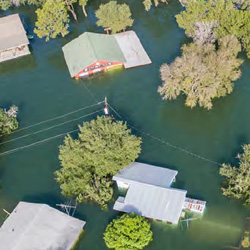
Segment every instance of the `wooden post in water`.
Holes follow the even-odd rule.
[[[2,210],[9,216],[11,214],[5,209]]]

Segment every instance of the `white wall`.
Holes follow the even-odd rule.
[[[129,188],[129,184],[121,181],[116,181],[117,183],[118,188],[123,189],[128,189]]]

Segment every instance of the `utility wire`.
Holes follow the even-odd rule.
[[[213,164],[221,166],[221,164],[217,162],[206,158],[194,153],[180,147],[174,145],[153,135],[143,131],[127,123],[128,126],[149,137],[166,145],[173,148],[183,152],[187,154],[197,158],[201,160],[206,161]],[[120,114],[108,103],[108,105],[113,112],[121,119],[124,120]]]
[[[35,146],[42,143],[50,141],[54,139],[62,137],[68,134],[69,134],[73,133],[80,130],[78,129],[74,129],[76,130],[72,130],[65,133],[59,134],[55,136],[44,139],[27,145],[20,147],[7,151],[6,151],[2,153],[0,153],[0,157],[3,156],[19,151],[23,149],[29,148],[30,147]]]
[[[84,110],[101,104],[105,102],[103,101],[102,101],[91,105],[83,107],[65,114],[59,116],[46,120],[30,125],[17,130],[12,132],[11,134],[19,132],[36,126],[49,122],[62,118],[67,116],[78,112]]]
[[[80,119],[85,117],[101,112],[99,111],[103,111],[103,109],[100,109],[96,111],[88,114],[86,114],[82,116],[80,116],[76,118],[63,122],[59,124],[54,125],[44,129],[31,133],[25,135],[9,140],[6,141],[1,143],[0,144],[1,145],[11,142],[34,135],[44,132],[63,125]]]
[[[83,80],[82,79],[83,85],[87,91],[88,91],[90,95],[93,99],[95,102],[96,100],[96,104],[99,105],[100,103],[97,99],[94,94],[87,86]],[[103,100],[102,104],[104,102]]]
[[[0,157],[3,156],[19,151],[30,147],[35,146],[42,143],[47,142],[60,137],[64,136],[64,135],[73,133],[77,131],[79,131],[79,129],[77,129],[64,133],[60,134],[44,139],[27,145],[15,148],[11,150],[6,151],[2,153],[0,153]],[[86,117],[94,114],[101,111],[102,110],[98,110],[98,111],[90,113],[86,115],[83,116]],[[45,128],[44,130],[46,130]]]
[[[215,161],[208,159],[197,154],[182,148],[172,144],[153,135],[145,132],[144,131],[137,128],[127,123],[128,126],[149,137],[166,145],[172,148],[176,149],[185,153],[192,156],[204,161],[220,166],[221,166],[221,164]],[[121,120],[125,121],[121,115],[108,103],[107,103],[110,108]],[[84,86],[88,91],[94,100],[98,103],[98,101],[95,97],[95,96],[89,88],[84,84]]]

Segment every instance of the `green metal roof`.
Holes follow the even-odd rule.
[[[73,40],[67,44],[62,48],[66,62],[70,72],[72,78],[85,68],[92,64],[98,60],[118,62],[124,62],[126,61],[122,52],[116,40],[115,36],[111,35],[99,34],[95,33],[85,32],[77,38]]]

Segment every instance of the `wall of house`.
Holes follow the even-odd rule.
[[[84,77],[90,75],[94,74],[98,72],[105,71],[110,69],[119,67],[123,67],[124,63],[120,62],[117,62],[103,61],[100,60],[96,62],[87,67],[77,74],[75,77],[76,78]]]
[[[29,48],[28,45],[24,45],[11,49],[3,51],[0,52],[0,62],[1,62],[13,59],[30,54]]]
[[[120,181],[116,181],[117,185],[119,189],[128,189],[129,188],[129,184],[125,182]]]

